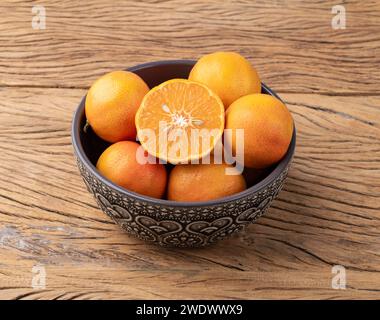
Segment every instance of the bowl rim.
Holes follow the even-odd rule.
[[[84,151],[80,138],[80,124],[83,117],[85,117],[85,95],[76,109],[73,117],[71,129],[71,138],[73,147],[76,155],[91,173],[104,184],[122,194],[137,199],[135,200],[144,201],[156,205],[160,205],[176,207],[203,207],[224,204],[233,201],[239,200],[247,196],[261,191],[278,178],[285,169],[291,162],[295,151],[296,141],[296,129],[293,121],[294,126],[291,142],[285,155],[265,178],[252,186],[238,193],[225,197],[207,201],[186,202],[155,198],[133,192],[115,184],[99,173]],[[175,65],[182,64],[190,67],[195,64],[196,60],[160,60],[141,64],[125,69],[132,72],[151,67],[162,65]],[[262,87],[266,92],[282,101],[282,99],[271,89],[263,83],[261,83]]]

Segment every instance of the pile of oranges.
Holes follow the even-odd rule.
[[[108,73],[97,80],[88,91],[85,103],[85,111],[88,124],[99,137],[112,144],[100,155],[96,165],[101,174],[118,185],[134,192],[156,198],[165,198],[176,201],[203,201],[221,198],[244,190],[248,186],[241,171],[237,170],[238,166],[232,164],[223,153],[220,159],[218,151],[231,148],[230,156],[243,165],[245,170],[258,171],[270,167],[284,156],[289,146],[293,131],[293,120],[286,106],[279,100],[272,96],[261,93],[261,83],[257,71],[245,58],[235,52],[216,52],[201,57],[193,67],[187,79],[171,79],[151,89],[147,85],[138,75],[127,71],[117,71]]]

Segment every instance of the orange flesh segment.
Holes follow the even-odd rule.
[[[180,163],[187,163],[193,160],[196,160],[209,154],[223,133],[225,116],[223,103],[217,95],[204,85],[191,81],[183,79],[174,79],[165,82],[151,90],[144,98],[136,115],[136,124],[138,137],[144,149],[152,155],[173,164]],[[150,132],[148,138],[146,132]],[[152,138],[150,134],[154,134]]]

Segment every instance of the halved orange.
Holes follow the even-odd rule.
[[[163,83],[152,89],[145,95],[136,114],[135,121],[138,138],[143,148],[150,154],[171,164],[184,163],[197,163],[198,159],[207,156],[213,149],[223,133],[225,118],[224,107],[220,98],[205,85],[185,79],[173,79]]]

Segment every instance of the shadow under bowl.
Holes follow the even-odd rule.
[[[84,96],[75,113],[72,124],[72,142],[78,167],[89,192],[93,194],[101,210],[110,217],[129,234],[146,241],[164,246],[191,247],[205,246],[243,229],[246,225],[255,221],[264,214],[271,203],[277,196],[283,185],[294,154],[296,141],[296,132],[294,128],[292,140],[285,156],[275,165],[268,169],[258,182],[239,193],[215,200],[202,202],[178,202],[153,198],[132,192],[113,183],[98,172],[95,166],[97,159],[109,144],[97,137],[91,129],[84,130],[86,122],[84,107],[86,101]],[[189,73],[195,62],[191,60],[172,60],[148,63],[135,66],[127,69],[139,75],[151,88],[167,80],[175,78],[187,78]],[[262,93],[272,95],[280,99],[270,88],[262,83]]]

